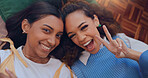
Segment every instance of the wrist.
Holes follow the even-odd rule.
[[[128,47],[128,52],[129,50],[127,57],[128,58],[132,59],[138,62],[139,62],[139,59],[142,53],[143,52],[140,52],[133,50],[129,48]]]

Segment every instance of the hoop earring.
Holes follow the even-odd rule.
[[[25,31],[21,32],[24,34],[27,32]]]

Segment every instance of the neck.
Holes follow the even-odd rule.
[[[50,57],[43,58],[41,57],[34,56],[34,54],[29,54],[32,52],[27,52],[25,48],[26,47],[21,48],[24,49],[22,51],[25,57],[34,62],[37,63],[45,64],[49,61]]]

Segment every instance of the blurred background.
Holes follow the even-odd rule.
[[[122,27],[122,32],[123,32],[127,35],[135,39],[137,39],[144,42],[148,44],[148,0],[96,0],[99,4],[105,7],[113,13],[114,17],[118,23],[120,23]]]

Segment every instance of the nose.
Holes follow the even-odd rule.
[[[79,33],[78,36],[78,40],[80,43],[84,41],[86,37],[87,36],[81,33]]]
[[[51,37],[47,40],[50,45],[51,46],[55,46],[56,42],[55,37]]]

